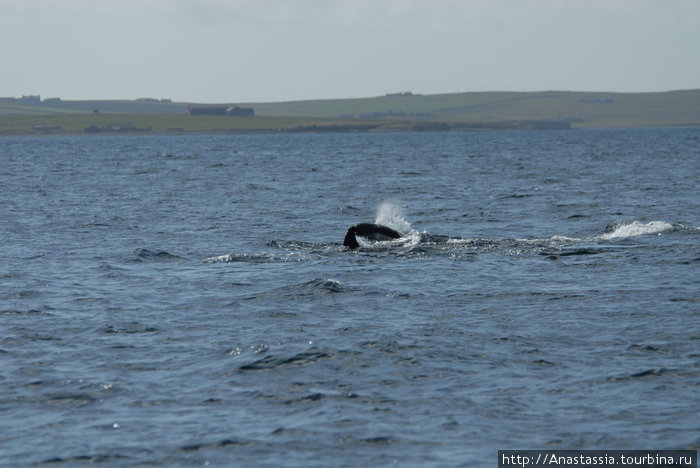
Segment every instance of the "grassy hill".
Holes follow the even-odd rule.
[[[563,120],[571,122],[572,126],[587,127],[666,125],[700,125],[700,90],[690,90],[658,93],[602,93],[580,92],[491,92],[430,95],[400,95],[358,99],[305,101],[261,104],[250,103],[244,105],[254,107],[259,115],[325,117],[351,116],[355,118],[365,116],[394,118],[399,117],[463,123],[496,122],[515,120]]]
[[[241,106],[255,108],[255,117],[186,116],[187,103],[143,99],[132,101],[73,101],[51,100],[29,102],[19,99],[0,99],[0,135],[48,133],[80,133],[92,125],[100,129],[118,125],[142,129],[150,128],[152,133],[178,132],[188,133],[307,131],[426,130],[501,128],[543,128],[569,125],[574,128],[700,125],[700,89],[654,93],[610,93],[549,91],[545,92],[488,92],[429,95],[415,95],[407,93],[370,98],[302,101],[271,103],[236,103]]]

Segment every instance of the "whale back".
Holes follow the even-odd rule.
[[[375,241],[385,241],[402,237],[400,233],[395,230],[385,226],[373,223],[360,223],[348,229],[344,241],[343,245],[353,250],[359,247],[356,236],[360,236],[367,239]]]

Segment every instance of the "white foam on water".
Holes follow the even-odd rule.
[[[447,239],[446,244],[451,245],[464,245],[473,243],[474,241],[473,239],[455,238],[451,238]]]
[[[553,235],[549,240],[553,242],[578,242],[582,240],[579,238],[570,237],[561,235]]]
[[[214,256],[206,258],[201,263],[231,263],[237,261],[238,257],[233,254],[229,253],[224,255],[218,256]]]
[[[421,239],[421,234],[417,231],[413,230],[398,239],[393,239],[377,241],[367,239],[361,236],[356,236],[356,239],[360,247],[367,249],[383,250],[384,249],[394,249],[398,248],[403,249],[410,250],[419,244]]]
[[[660,234],[665,231],[672,230],[673,226],[669,223],[662,221],[652,221],[647,223],[643,223],[638,221],[634,221],[630,223],[621,224],[611,231],[597,237],[604,240],[633,237],[647,235]]]

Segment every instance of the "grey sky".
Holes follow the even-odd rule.
[[[408,90],[421,94],[494,90],[520,91],[551,90],[612,91],[634,92],[700,88],[700,0],[60,0],[0,0],[0,96],[31,94],[68,99],[131,99],[141,97],[168,98],[179,101],[216,102],[270,101],[373,96]]]

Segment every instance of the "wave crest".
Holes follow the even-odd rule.
[[[599,236],[600,239],[607,240],[640,236],[645,235],[659,234],[665,231],[672,230],[673,226],[669,223],[662,221],[652,221],[648,223],[643,223],[638,221],[634,221],[630,223],[625,223],[614,226],[607,232]]]

